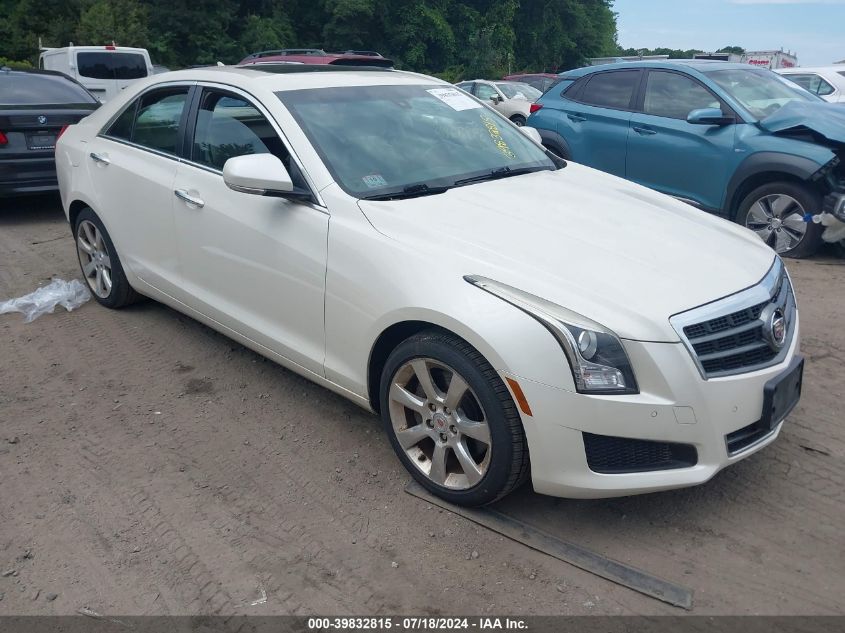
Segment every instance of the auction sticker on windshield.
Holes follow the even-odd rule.
[[[426,90],[431,94],[445,103],[455,110],[460,111],[471,109],[477,109],[482,107],[482,105],[457,89],[449,88],[438,88]]]

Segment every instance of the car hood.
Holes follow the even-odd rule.
[[[760,281],[772,265],[776,255],[750,231],[653,191],[571,162],[566,168],[555,172],[547,171],[453,189],[439,195],[397,201],[360,201],[359,206],[376,230],[440,262],[455,263],[455,274],[484,276],[518,288],[596,320],[626,339],[671,342],[680,340],[668,321],[670,316],[732,294]]]
[[[794,101],[788,103],[769,116],[759,122],[760,127],[772,133],[802,132],[808,130],[814,132],[835,143],[845,143],[845,109],[842,105],[824,102],[802,102]]]

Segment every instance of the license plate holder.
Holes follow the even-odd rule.
[[[803,380],[804,358],[800,356],[796,356],[787,370],[768,381],[764,387],[764,398],[761,425],[763,429],[772,430],[789,415],[797,404],[801,395]]]
[[[32,150],[49,150],[55,148],[56,138],[56,134],[26,134],[27,149]]]

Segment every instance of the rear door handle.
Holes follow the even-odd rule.
[[[90,153],[90,158],[96,162],[105,165],[110,165],[110,160],[106,155],[100,154],[93,152]]]
[[[648,135],[655,135],[658,133],[657,132],[653,130],[648,128],[638,127],[633,127],[633,130],[637,133],[641,135],[647,136]]]
[[[201,198],[190,195],[187,190],[182,189],[178,189],[173,192],[178,198],[191,205],[201,208],[204,206],[204,202]]]
[[[571,114],[567,114],[567,116],[571,121],[576,122],[583,122],[587,120],[586,117],[581,116],[579,115]]]

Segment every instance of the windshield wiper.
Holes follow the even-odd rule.
[[[419,184],[409,185],[400,191],[373,195],[360,198],[363,200],[374,201],[397,200],[440,194],[448,191],[451,187],[446,186],[436,187],[432,187],[424,183]]]
[[[497,168],[486,174],[457,180],[454,184],[456,186],[461,186],[469,184],[506,178],[541,171],[551,170],[546,167],[530,167],[514,169],[506,166],[505,167]]]

